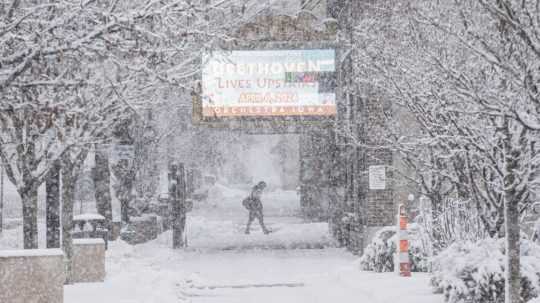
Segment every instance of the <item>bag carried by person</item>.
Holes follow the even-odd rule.
[[[253,203],[253,202],[251,197],[246,197],[242,202],[242,204],[246,209],[251,210],[253,206],[252,207]]]

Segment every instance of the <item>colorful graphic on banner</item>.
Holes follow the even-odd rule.
[[[332,116],[336,114],[336,96],[335,49],[312,49],[310,50],[277,50],[235,51],[227,52],[217,51],[203,55],[204,66],[202,74],[203,104],[203,117],[279,116]]]

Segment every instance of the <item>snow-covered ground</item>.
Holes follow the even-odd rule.
[[[208,201],[194,206],[194,210],[188,216],[187,233],[189,246],[194,249],[205,249],[232,250],[256,248],[319,248],[332,246],[333,242],[328,233],[328,227],[326,223],[307,223],[298,217],[299,209],[298,195],[293,191],[276,191],[267,193],[263,196],[265,219],[265,223],[268,228],[273,231],[270,235],[264,235],[257,221],[252,222],[251,235],[244,234],[248,213],[241,204],[242,199],[249,194],[246,190],[231,189],[221,185],[216,185],[210,192]]]
[[[251,235],[243,234],[247,213],[241,204],[242,198],[247,194],[246,190],[237,190],[218,185],[213,191],[208,202],[197,205],[188,217],[188,249],[172,250],[172,236],[170,231],[162,234],[156,240],[140,245],[132,246],[120,240],[110,243],[106,261],[107,277],[105,283],[90,283],[65,286],[65,303],[167,303],[178,302],[211,303],[329,302],[343,303],[352,302],[381,303],[385,302],[422,303],[443,303],[442,296],[432,294],[428,284],[428,275],[416,274],[411,278],[401,278],[393,273],[378,274],[360,271],[357,262],[357,257],[342,249],[334,247],[326,223],[314,223],[304,222],[296,216],[298,212],[298,198],[295,192],[279,191],[265,193],[263,197],[267,224],[274,232],[265,236],[255,221]],[[0,249],[19,249],[22,243],[21,226],[4,231],[0,239]],[[40,248],[43,244],[44,233],[40,233]],[[40,221],[40,231],[45,227]]]
[[[65,303],[167,303],[172,302],[215,303],[278,302],[282,303],[321,302],[357,302],[376,303],[380,302],[429,303],[443,303],[442,296],[432,295],[428,285],[428,275],[418,274],[411,278],[400,278],[393,273],[379,274],[358,271],[356,257],[340,248],[315,249],[290,249],[286,250],[258,249],[219,251],[170,250],[170,233],[165,233],[156,241],[136,246],[132,246],[120,241],[112,243],[107,255],[107,278],[105,283],[71,285],[65,288]]]

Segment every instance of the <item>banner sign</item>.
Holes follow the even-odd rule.
[[[305,50],[260,50],[216,51],[203,55],[202,88],[202,97],[203,117],[296,116],[334,116],[336,112],[336,78],[335,49],[307,49]]]

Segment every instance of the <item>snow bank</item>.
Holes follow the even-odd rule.
[[[65,303],[94,303],[98,302],[109,303],[147,303],[184,302],[184,297],[178,294],[178,284],[185,275],[182,270],[177,264],[181,258],[177,257],[172,261],[175,253],[172,249],[159,246],[154,243],[144,247],[132,246],[118,239],[118,241],[109,242],[109,248],[106,252],[106,265],[107,275],[103,283],[82,283],[65,286]]]
[[[467,242],[455,243],[439,254],[433,261],[433,276],[431,283],[437,293],[444,294],[446,301],[452,303],[504,303],[505,266],[504,239],[485,239],[477,242]],[[540,247],[532,242],[522,239],[521,252],[521,265],[522,283],[521,296],[526,301],[530,300],[540,294]]]

